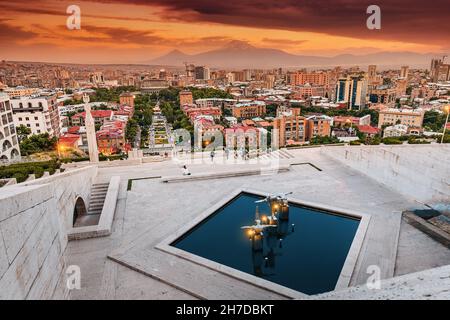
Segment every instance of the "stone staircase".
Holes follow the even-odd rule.
[[[87,215],[100,215],[102,211],[107,192],[108,191],[109,183],[98,183],[100,184],[95,184],[93,185],[91,190],[91,194],[88,211]]]
[[[259,157],[261,159],[290,159],[295,158],[293,155],[286,150],[282,149],[278,149],[280,150],[273,151],[272,153],[265,154]]]
[[[109,183],[102,183],[100,184],[93,184],[91,191],[91,196],[88,209],[86,214],[79,217],[78,218],[74,225],[75,228],[82,227],[97,225],[99,221],[103,208],[107,192],[109,187]]]

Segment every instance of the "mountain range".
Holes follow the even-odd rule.
[[[342,54],[331,57],[292,54],[279,49],[263,48],[256,47],[242,41],[232,41],[221,48],[197,54],[186,54],[179,50],[174,50],[158,58],[144,62],[145,64],[169,66],[181,66],[186,62],[198,65],[204,65],[213,68],[274,68],[278,67],[289,68],[311,67],[350,66],[355,65],[364,66],[372,64],[388,67],[398,67],[402,65],[408,65],[411,67],[424,68],[429,66],[432,58],[439,57],[441,54],[431,53],[423,54],[411,52],[380,52],[368,54]]]

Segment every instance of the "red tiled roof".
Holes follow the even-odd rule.
[[[379,133],[379,129],[368,125],[361,125],[357,127],[361,133],[370,134],[377,134]]]
[[[102,138],[107,138],[105,139],[112,138],[120,138],[123,136],[123,132],[120,130],[101,130],[96,133],[97,139]]]
[[[68,129],[68,133],[71,134],[75,134],[79,132],[80,128],[80,126],[73,126],[75,127],[71,127]]]
[[[352,121],[354,123],[359,123],[360,119],[359,117],[345,116],[335,116],[334,118],[334,122],[346,122],[348,120]]]
[[[112,115],[112,110],[92,110],[91,113],[93,118],[110,118]],[[81,117],[85,118],[86,116],[86,112],[82,112],[73,116],[72,118],[77,118]]]
[[[245,126],[239,125],[237,126],[233,126],[235,127],[228,128],[223,131],[226,133],[233,133],[239,130],[241,130],[245,132],[249,130],[258,131],[258,129],[252,126]]]
[[[60,137],[58,140],[58,144],[65,146],[73,147],[78,140],[80,139],[80,137],[79,135],[71,134],[65,134],[65,135]]]

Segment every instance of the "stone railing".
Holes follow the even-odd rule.
[[[88,201],[92,183],[97,173],[97,167],[89,167],[18,184],[0,189],[0,239],[4,240],[0,242],[0,300],[7,299],[53,299],[58,284],[63,278],[65,267],[64,252],[67,245],[67,232],[72,225],[73,216],[76,199],[81,196]],[[57,293],[59,298],[67,298],[68,290]]]

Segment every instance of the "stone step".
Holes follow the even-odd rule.
[[[91,190],[91,192],[100,191],[107,190],[108,188],[108,186],[103,186],[105,187],[93,187]]]
[[[107,191],[103,191],[105,192],[99,192],[91,193],[91,199],[96,198],[106,197]]]
[[[96,206],[94,207],[102,206],[104,205],[104,201],[98,201],[96,202],[90,202],[89,207],[93,207]]]
[[[92,199],[91,197],[90,204],[95,203],[99,203],[103,204],[105,200],[105,198],[96,198]]]
[[[91,192],[91,196],[105,195],[107,194],[107,190],[101,190],[97,191]]]
[[[101,209],[102,209],[104,205],[103,203],[101,204],[93,204],[89,206],[88,211],[90,210]]]
[[[107,186],[110,184],[107,182],[105,183],[99,183],[91,185],[94,187],[97,186]]]
[[[91,192],[91,196],[105,195],[107,194],[107,190],[101,190],[103,191],[99,191]]]
[[[107,194],[107,190],[97,190],[92,192],[91,191],[91,196],[101,195],[105,195]]]

